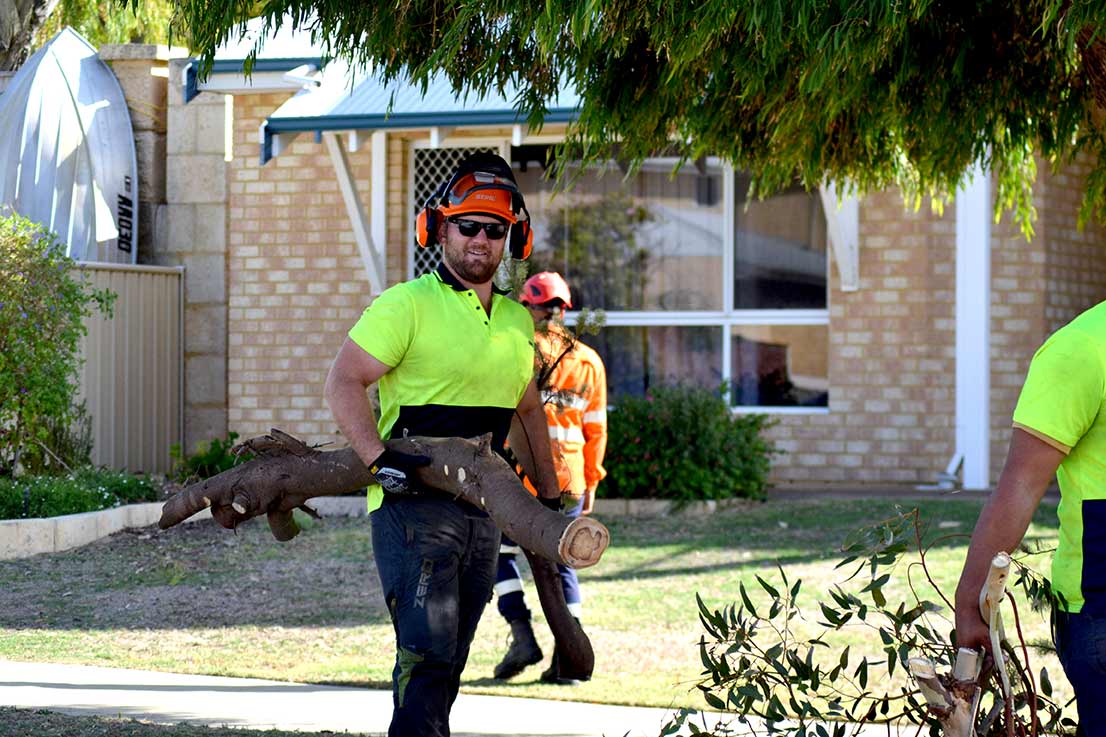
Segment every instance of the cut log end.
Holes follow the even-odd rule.
[[[558,551],[563,561],[571,567],[579,569],[589,567],[597,563],[611,541],[608,529],[597,521],[586,517],[575,518],[565,529],[558,544]]]

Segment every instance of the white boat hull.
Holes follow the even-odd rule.
[[[89,262],[135,263],[137,258],[138,182],[133,133],[126,101],[114,73],[98,56],[96,50],[72,29],[63,29],[17,71],[0,97],[0,202],[54,232],[74,260]]]

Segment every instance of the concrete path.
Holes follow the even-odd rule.
[[[0,705],[27,708],[43,708],[67,714],[116,716],[172,724],[184,722],[209,725],[316,732],[327,731],[385,735],[391,714],[391,692],[249,679],[186,675],[85,666],[0,661]],[[575,702],[461,694],[452,711],[451,724],[453,737],[624,737],[657,737],[671,713],[665,709],[601,705]],[[861,734],[872,737],[889,735],[886,727],[866,727]]]

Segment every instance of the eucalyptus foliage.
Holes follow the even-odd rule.
[[[842,190],[871,191],[897,184],[914,206],[929,196],[940,207],[975,161],[993,167],[998,179],[998,208],[1012,208],[1027,234],[1034,214],[1030,193],[1038,159],[1062,165],[1080,151],[1101,151],[1103,131],[1095,100],[1105,100],[1106,46],[1096,35],[1106,16],[1104,0],[1074,3],[1057,0],[1000,0],[958,3],[929,0],[697,0],[487,0],[405,0],[401,2],[349,3],[344,0],[172,0],[197,49],[209,62],[216,45],[238,34],[246,18],[261,14],[270,30],[286,25],[308,30],[328,52],[368,65],[388,79],[410,79],[425,84],[432,75],[443,72],[457,90],[480,94],[517,88],[517,106],[533,125],[542,122],[546,102],[564,87],[575,87],[584,99],[569,147],[587,160],[618,156],[633,164],[664,148],[691,159],[714,153],[753,173],[753,194],[767,195],[798,179],[809,189],[831,180]],[[1083,217],[1106,214],[1106,161],[1098,163],[1088,182]]]
[[[697,597],[704,634],[699,645],[704,677],[698,687],[711,708],[735,714],[733,725],[701,729],[699,717],[689,709],[678,713],[662,734],[771,734],[789,737],[842,737],[859,734],[864,725],[897,724],[906,733],[940,737],[940,726],[911,681],[903,679],[909,657],[929,657],[942,673],[950,670],[956,655],[955,632],[945,637],[951,604],[935,586],[926,569],[920,514],[914,508],[856,532],[843,548],[845,557],[837,564],[843,578],[831,586],[818,581],[815,606],[804,608],[801,599],[802,579],[791,580],[781,567],[778,582],[756,576],[755,592],[740,586],[741,601],[713,610]],[[975,733],[983,737],[1073,734],[1073,707],[1054,700],[1048,670],[1034,666],[1025,641],[1002,645],[1012,689],[1011,710],[1004,714],[997,669],[980,677],[982,692]],[[1049,607],[1053,597],[1048,581],[1025,565],[1025,555],[1018,557],[1011,586],[1022,589],[1034,607]],[[869,632],[864,649],[837,645],[835,635],[856,627]],[[905,601],[889,601],[884,591],[895,576],[908,581],[910,594]],[[1020,636],[1019,614],[1015,607],[1003,605],[1008,635]],[[910,564],[904,559],[911,551],[920,553],[919,560]],[[937,601],[920,596],[926,589],[936,591]]]

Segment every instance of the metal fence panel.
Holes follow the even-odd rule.
[[[109,289],[117,295],[111,320],[97,313],[85,320],[89,332],[82,342],[81,396],[92,419],[94,443],[92,456],[93,464],[134,472],[165,473],[171,468],[170,447],[183,438],[183,268],[119,265],[95,263],[80,266],[96,289]]]

